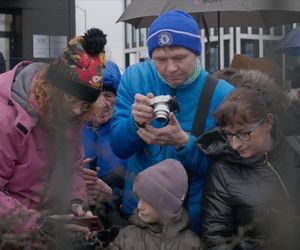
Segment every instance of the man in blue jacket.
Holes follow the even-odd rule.
[[[118,206],[123,191],[126,160],[119,159],[112,151],[109,140],[109,136],[111,124],[111,120],[114,108],[116,97],[116,93],[120,82],[121,74],[117,65],[111,61],[107,61],[103,76],[103,82],[105,84],[99,97],[98,102],[100,106],[100,113],[82,129],[82,140],[86,159],[93,159],[88,165],[92,170],[96,170],[96,167],[101,167],[96,176],[102,180],[112,188],[113,194],[113,205]],[[89,188],[87,192],[91,193],[92,191],[91,185],[87,184]]]
[[[123,197],[123,211],[126,215],[130,215],[137,204],[137,200],[132,191],[133,180],[137,174],[146,168],[168,158],[178,159],[191,174],[188,197],[186,204],[192,222],[191,229],[198,233],[200,226],[200,206],[203,182],[207,172],[208,160],[195,145],[195,136],[191,134],[192,127],[198,103],[208,75],[202,68],[198,57],[201,53],[201,43],[198,25],[192,16],[180,10],[166,12],[159,17],[149,26],[147,44],[150,60],[130,66],[123,75],[118,91],[116,104],[111,129],[111,146],[117,156],[124,159],[129,159]],[[174,96],[180,107],[180,112],[175,113],[171,112],[167,124],[155,120],[153,106],[149,105],[150,99],[161,95],[167,95]],[[223,100],[234,89],[231,85],[221,79],[217,85],[212,96],[205,125],[205,131],[215,126],[212,114]],[[157,199],[161,198],[157,193]]]

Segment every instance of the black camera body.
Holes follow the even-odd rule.
[[[169,95],[161,95],[153,98],[149,101],[148,105],[154,108],[154,113],[155,119],[159,122],[167,122],[169,119],[169,113],[172,112],[179,112],[179,106],[177,102],[176,103],[176,98]]]

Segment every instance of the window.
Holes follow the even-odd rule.
[[[230,32],[230,28],[224,27],[223,32],[225,34],[229,34]]]
[[[133,49],[135,47],[137,47],[137,31],[132,25],[132,45]]]
[[[286,34],[292,30],[293,29],[293,25],[291,24],[287,24],[289,25],[285,25],[285,34]]]
[[[5,64],[6,71],[10,69],[19,62],[22,58],[19,57],[19,52],[21,47],[19,43],[15,43],[19,41],[15,40],[16,34],[19,31],[16,24],[16,20],[17,14],[4,13],[0,13],[0,52],[2,53]]]
[[[224,40],[224,67],[229,67],[230,65],[230,41],[228,40]]]
[[[219,29],[218,28],[214,28],[214,35],[217,36],[218,36],[219,32]]]
[[[125,48],[129,48],[130,46],[131,29],[131,25],[127,24],[125,24]]]
[[[247,34],[248,32],[248,27],[241,27],[240,30],[241,33],[243,33]]]
[[[143,29],[139,29],[139,46],[143,47],[144,45],[145,47],[145,42],[144,42],[146,38],[146,28],[141,28]]]
[[[209,53],[206,57],[206,61],[205,63],[207,71],[211,72],[212,73],[218,70],[219,67],[218,66],[219,51],[218,48],[218,42],[212,42],[208,43],[210,44],[206,43],[206,46],[209,46]]]
[[[246,54],[248,57],[252,58],[259,57],[259,42],[258,40],[254,40],[242,39],[241,42],[241,50],[242,54]]]
[[[266,35],[270,35],[271,31],[270,33],[270,28],[263,28],[263,34]]]
[[[283,34],[282,30],[282,26],[281,25],[279,26],[274,27],[274,35],[277,36],[282,36]]]
[[[0,31],[6,31],[4,32],[12,31],[13,21],[13,15],[9,14],[0,14]]]
[[[252,27],[252,34],[254,34],[258,35],[259,33],[259,28],[257,27]]]
[[[263,46],[264,56],[267,57],[270,55],[270,52],[272,48],[274,45],[274,41],[270,40],[263,40]]]
[[[130,64],[130,59],[129,55],[131,54],[127,53],[125,55],[125,67],[127,68]]]

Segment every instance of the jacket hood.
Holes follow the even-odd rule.
[[[111,88],[111,90],[115,93],[116,93],[120,83],[121,75],[120,71],[118,67],[115,63],[111,61],[107,61],[106,64],[106,66],[103,75],[103,90]]]
[[[38,71],[45,65],[47,64],[44,63],[32,63],[28,65],[22,65],[17,69],[14,80],[12,84],[12,96],[14,100],[24,108],[31,116],[35,117],[39,116],[30,108],[29,101],[29,97],[32,85],[32,82]]]
[[[165,225],[160,223],[154,223],[152,224],[146,223],[139,218],[138,214],[136,209],[134,213],[129,219],[131,223],[144,229],[147,229],[152,232],[157,234],[162,233],[163,233],[163,229],[166,229],[164,233],[166,238],[172,238],[190,225],[190,220],[186,210],[184,209],[182,213],[182,215],[177,221],[171,222]]]
[[[203,134],[197,139],[196,143],[199,148],[209,157],[214,160],[219,160],[227,162],[231,164],[242,166],[251,167],[257,163],[265,161],[265,157],[254,157],[246,159],[240,156],[238,152],[232,149],[232,148],[224,138],[220,135],[218,126],[209,131]]]

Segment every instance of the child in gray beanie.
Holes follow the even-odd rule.
[[[181,163],[173,159],[167,159],[152,166],[139,173],[136,178],[133,187],[134,191],[138,197],[138,206],[135,214],[131,216],[129,221],[133,224],[122,229],[114,241],[108,248],[109,250],[120,249],[140,250],[153,249],[176,249],[192,250],[201,249],[200,238],[188,228],[190,221],[187,213],[183,207],[183,203],[188,189],[188,178],[185,170]]]

